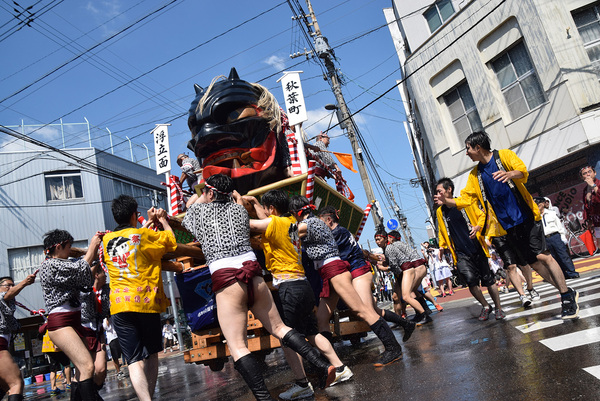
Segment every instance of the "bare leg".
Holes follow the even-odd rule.
[[[284,324],[278,312],[269,289],[264,281],[261,277],[253,277],[252,282],[254,293],[254,303],[251,309],[253,313],[261,322],[266,329],[280,340],[292,329]],[[244,330],[243,334],[245,339],[246,334]]]
[[[13,395],[22,394],[24,385],[20,370],[17,365],[14,361],[11,355],[8,350],[0,351],[0,378],[8,387],[8,394]]]
[[[64,369],[64,374],[66,381],[67,385],[71,385],[72,374],[72,370],[70,366],[66,366]]]
[[[531,267],[547,281],[557,288],[561,294],[567,292],[568,288],[566,284],[565,278],[560,267],[553,257],[549,254],[537,254],[538,261],[532,264],[531,263]]]
[[[308,337],[309,342],[314,346],[328,359],[331,364],[337,368],[343,365],[342,361],[339,358],[333,347],[327,338],[320,334],[316,334],[318,335]]]
[[[149,381],[147,377],[145,372],[145,368],[146,360],[142,360],[129,364],[129,368],[130,378],[135,391],[137,396],[140,401],[150,401],[152,397],[149,390]]]
[[[424,298],[433,304],[434,306],[439,305],[435,300],[435,299],[431,293],[430,290],[428,290],[424,292]]]
[[[101,387],[105,380],[107,374],[106,359],[106,350],[104,344],[101,350],[95,354],[93,358],[94,360],[94,383]]]
[[[439,291],[440,292],[440,296],[444,297],[446,293],[446,291],[444,289],[444,284],[445,286],[444,280],[441,280],[437,282]]]
[[[413,279],[412,290],[413,292],[417,290],[421,284],[423,279],[427,273],[427,269],[425,265],[421,265],[411,270],[414,270],[414,274],[415,274]]]
[[[405,307],[403,308],[401,297],[401,289],[400,285],[397,281],[394,285],[393,290],[392,297],[394,312],[399,315],[400,315],[405,311]]]
[[[483,295],[481,291],[481,290],[480,286],[472,286],[474,287],[469,287],[469,290],[473,297],[484,307],[489,308],[490,306],[489,304]]]
[[[500,302],[498,289],[496,283],[492,285],[487,287],[489,293],[494,303],[495,307],[495,309],[501,309],[501,305]]]
[[[377,307],[372,295],[371,290],[371,285],[372,281],[371,277],[371,273],[367,273],[352,279],[352,285],[359,296],[361,300],[367,307],[371,306],[376,313],[380,316],[383,316],[383,311]]]
[[[369,303],[365,305],[356,291],[353,286],[350,272],[345,272],[330,279],[330,285],[334,288],[336,292],[351,310],[357,313],[358,317],[367,322],[370,326],[377,322],[380,318],[371,307],[367,306],[372,304],[372,302],[369,298]]]
[[[330,319],[333,312],[338,302],[339,298],[335,292],[331,290],[330,297],[326,298],[321,298],[317,310],[317,315],[318,328],[319,332],[327,331],[327,332],[331,331],[330,324]]]
[[[247,347],[247,336],[246,332],[247,322],[247,292],[245,284],[236,283],[221,290],[216,293],[217,311],[221,329],[225,338],[233,360],[236,361],[242,357],[250,353]]]
[[[510,280],[518,293],[521,297],[524,293],[522,286],[520,277],[517,270],[517,266],[516,264],[512,264],[506,268],[507,275]]]
[[[92,378],[94,371],[94,363],[91,355],[86,346],[72,327],[65,327],[60,329],[52,331],[49,331],[49,336],[53,343],[59,347],[69,358],[77,368],[77,380],[80,382]]]
[[[154,395],[158,373],[158,353],[154,353],[147,358],[144,362],[144,372],[146,376],[148,385],[148,389],[151,399]]]
[[[50,380],[51,390],[55,390],[57,389],[56,380],[56,376],[57,376],[55,371],[51,371],[50,374]]]
[[[403,300],[413,307],[416,313],[424,313],[424,309],[416,299],[412,296],[413,288],[412,290],[413,283],[415,276],[415,269],[409,269],[404,271],[401,285],[402,291],[402,296]]]
[[[452,293],[453,291],[452,281],[449,277],[445,279],[446,281],[447,287],[449,291],[449,293]]]
[[[291,369],[294,376],[294,380],[298,381],[306,379],[306,374],[303,366],[302,357],[290,348],[281,346],[286,360]]]

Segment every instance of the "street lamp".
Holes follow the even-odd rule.
[[[347,128],[347,124],[342,113],[340,109],[337,105],[331,104],[325,104],[324,108],[329,111],[336,111],[336,113],[339,125],[341,129],[345,129]]]

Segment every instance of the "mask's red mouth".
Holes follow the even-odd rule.
[[[223,174],[233,178],[237,178],[242,177],[265,170],[271,166],[275,158],[276,152],[276,138],[274,132],[270,132],[266,139],[260,147],[250,148],[229,148],[212,154],[204,159],[202,175],[205,180],[209,177],[215,174]]]

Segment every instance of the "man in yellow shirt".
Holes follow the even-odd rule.
[[[177,247],[176,241],[168,220],[167,214],[164,210],[151,208],[148,212],[148,221],[157,220],[162,224],[164,231],[156,232],[146,228],[137,229],[137,202],[132,196],[122,195],[112,201],[112,210],[113,216],[118,225],[114,232],[107,233],[103,238],[104,260],[109,272],[111,291],[110,295],[111,311],[115,330],[129,368],[130,377],[138,398],[143,401],[150,401],[153,395],[158,373],[158,354],[162,349],[162,337],[160,313],[165,311],[169,301],[164,293],[161,272],[161,258],[165,253],[174,251]]]
[[[280,190],[270,190],[261,197],[262,207],[254,197],[244,197],[255,209],[260,220],[250,220],[250,230],[264,233],[262,238],[266,264],[273,277],[273,286],[278,289],[274,299],[282,319],[285,324],[305,335],[311,344],[317,347],[336,368],[336,377],[332,385],[348,380],[353,376],[351,370],[341,362],[328,339],[319,333],[316,317],[314,312],[315,300],[313,291],[306,277],[302,262],[301,242],[298,232],[298,222],[288,211],[289,199],[286,193]],[[278,397],[284,400],[288,400],[312,396],[314,392],[306,377],[300,356],[289,348],[283,347],[284,353],[295,377],[294,385]]]
[[[492,151],[488,135],[484,132],[474,132],[465,139],[466,155],[473,161],[478,162],[469,175],[466,187],[461,192],[460,197],[453,199],[435,195],[436,204],[462,209],[478,202],[483,206],[486,216],[481,235],[494,237],[499,236],[490,221],[497,221],[499,226],[507,232],[506,239],[510,247],[514,249],[518,259],[517,264],[522,265],[528,264],[547,281],[555,285],[561,294],[562,310],[562,319],[575,319],[579,317],[578,292],[567,287],[562,271],[547,249],[539,209],[525,186],[529,174],[523,161],[511,150]]]

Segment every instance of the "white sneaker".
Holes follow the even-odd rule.
[[[279,398],[283,400],[295,400],[314,396],[314,391],[312,386],[309,382],[307,387],[302,387],[295,383],[292,387],[283,393],[279,394]]]
[[[530,306],[532,302],[530,298],[524,295],[520,295],[519,298],[521,302],[523,307],[526,308]]]
[[[334,380],[331,384],[331,386],[344,382],[352,378],[353,377],[353,373],[348,366],[345,366],[342,372],[338,373],[336,371],[336,376]]]
[[[532,290],[527,290],[532,301],[535,301],[540,300],[540,296],[539,294],[536,290],[532,288]]]

